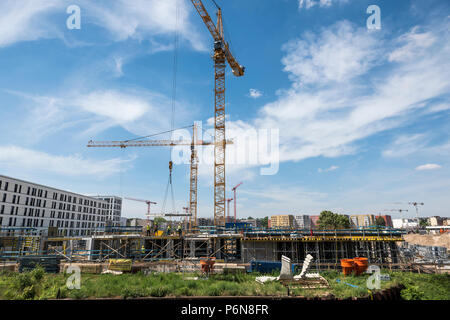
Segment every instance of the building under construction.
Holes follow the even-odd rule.
[[[223,230],[205,229],[190,233],[178,235],[145,236],[139,227],[118,227],[99,230],[94,235],[86,237],[51,237],[37,233],[33,228],[3,228],[0,233],[0,260],[5,261],[12,261],[24,256],[57,256],[69,262],[104,262],[110,259],[130,259],[137,262],[195,261],[205,257],[214,258],[219,261],[248,264],[252,261],[280,261],[282,255],[289,257],[293,263],[302,263],[308,253],[312,255],[318,268],[340,268],[340,259],[359,257],[367,257],[370,263],[392,267],[402,262],[398,245],[403,240],[401,231],[392,229],[382,230],[346,230],[320,231],[292,230],[225,229]]]

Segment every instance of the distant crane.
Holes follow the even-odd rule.
[[[234,220],[235,224],[237,222],[236,207],[237,196],[236,193],[236,189],[244,183],[242,182],[240,183],[234,187],[233,186],[232,190],[234,193]]]
[[[150,221],[151,211],[150,209],[152,204],[158,204],[155,202],[153,202],[149,200],[137,199],[135,198],[125,197],[125,199],[131,200],[133,201],[142,202],[146,203],[148,207],[147,214],[147,223],[149,224]]]
[[[392,209],[388,210],[388,209],[383,210],[385,211],[398,212],[401,214],[402,224],[403,222],[403,217],[404,219],[403,212],[408,212],[408,210],[406,209]]]
[[[419,221],[418,206],[422,206],[425,204],[422,202],[410,202],[407,204],[413,205],[415,207],[416,211],[417,227],[418,229],[419,227]]]

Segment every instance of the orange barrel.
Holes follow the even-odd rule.
[[[353,259],[355,263],[356,274],[359,275],[365,272],[368,268],[368,259],[363,257],[358,257]]]
[[[341,265],[343,269],[343,274],[345,275],[349,275],[353,272],[355,264],[353,260],[354,259],[341,259]]]

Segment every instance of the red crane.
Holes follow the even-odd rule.
[[[158,204],[155,202],[153,202],[149,200],[136,199],[134,198],[125,197],[125,199],[131,200],[133,201],[142,202],[146,203],[148,207],[147,214],[147,223],[151,222],[150,221],[150,208],[152,204]]]
[[[244,183],[242,182],[240,183],[234,187],[233,186],[232,190],[234,193],[234,220],[235,224],[237,222],[236,215],[236,202],[237,198],[236,193],[236,189]]]

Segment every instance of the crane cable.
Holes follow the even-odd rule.
[[[170,132],[174,132],[175,122],[176,96],[177,92],[177,82],[178,60],[179,38],[179,21],[180,13],[179,0],[175,0],[176,11],[175,18],[175,24],[174,45],[173,68],[172,91],[172,99],[171,106],[172,110],[171,119],[171,128]],[[169,187],[171,192],[172,209],[172,213],[176,213],[175,205],[175,201],[172,180],[172,170],[173,164],[170,159],[169,166],[169,179],[166,187],[162,211],[163,215],[165,212]],[[170,147],[169,150],[170,152],[169,157],[171,160],[172,147]]]

